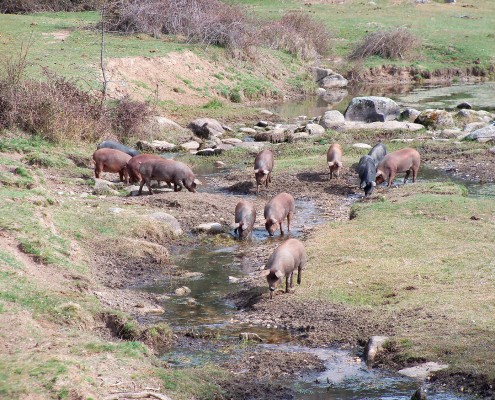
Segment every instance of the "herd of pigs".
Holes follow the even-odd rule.
[[[139,196],[145,183],[151,196],[151,181],[165,182],[170,189],[174,184],[174,191],[180,191],[183,187],[195,193],[197,185],[202,184],[195,177],[191,169],[184,163],[150,154],[142,154],[117,142],[106,141],[99,144],[93,155],[95,166],[95,177],[99,178],[102,172],[119,173],[121,182],[140,182]],[[389,188],[397,173],[405,172],[404,184],[412,171],[412,180],[415,182],[420,163],[420,155],[415,149],[405,148],[388,154],[385,145],[378,143],[364,156],[359,161],[357,169],[360,181],[360,188],[364,190],[365,196],[370,196],[376,185],[387,181]],[[298,273],[297,283],[301,284],[301,273],[307,259],[304,245],[299,240],[291,238],[285,241],[277,247],[268,260],[262,274],[267,279],[271,296],[284,277],[286,281],[286,292],[293,287],[293,275],[296,268]],[[287,231],[290,231],[290,222],[295,210],[295,202],[293,196],[284,192],[275,196],[267,202],[264,209],[265,227],[271,237],[280,228],[280,235],[284,234],[282,224],[287,218]],[[242,199],[235,207],[235,232],[242,240],[251,234],[256,218],[256,211],[253,203]],[[255,157],[254,170],[258,193],[260,185],[269,185],[274,165],[274,158],[272,150],[263,150]],[[341,144],[333,143],[327,151],[327,162],[330,172],[330,180],[334,175],[338,178],[342,163],[343,150]]]

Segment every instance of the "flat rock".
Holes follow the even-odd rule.
[[[316,83],[320,84],[319,85],[319,86],[325,89],[343,88],[347,86],[348,84],[348,80],[343,77],[342,75],[334,73],[325,77]]]
[[[243,148],[258,152],[262,150],[266,145],[266,142],[240,142],[242,143],[237,143],[233,145],[236,147]]]
[[[258,131],[252,128],[246,127],[244,127],[239,129],[239,132],[246,134],[256,134],[257,132]]]
[[[183,232],[181,226],[179,222],[175,217],[170,214],[163,212],[156,212],[151,214],[147,215],[147,218],[158,223],[166,225],[175,236],[180,236]]]
[[[244,142],[240,139],[236,138],[227,138],[225,139],[221,139],[222,143],[233,145]]]
[[[291,133],[287,136],[288,142],[292,143],[294,142],[306,140],[310,138],[310,134],[307,132],[293,132],[295,133]]]
[[[116,214],[122,213],[120,212],[125,211],[122,208],[114,207],[110,208],[107,210],[111,213]]]
[[[268,116],[270,116],[274,115],[274,113],[268,110],[264,109],[262,110],[260,110],[260,114]]]
[[[479,129],[478,129],[470,133],[466,136],[465,135],[464,140],[475,140],[479,142],[484,142],[489,141],[495,139],[495,125],[489,125]]]
[[[218,148],[207,148],[200,150],[196,152],[196,155],[201,156],[207,156],[218,155],[222,153],[224,149],[216,147]]]
[[[363,143],[356,143],[352,145],[352,147],[362,149],[371,149],[372,147],[371,145]]]
[[[413,132],[425,129],[424,125],[402,121],[395,121],[375,122],[369,123],[359,122],[347,121],[336,130],[340,131],[367,130],[397,131],[398,132],[402,131]]]
[[[174,150],[176,147],[176,145],[166,141],[160,140],[153,140],[152,142],[142,141],[138,141],[136,145],[139,150],[146,152],[165,152]]]
[[[197,226],[192,230],[196,232],[201,232],[213,234],[219,234],[223,232],[222,224],[214,222],[212,223],[204,223]]]
[[[194,151],[198,149],[199,149],[200,145],[201,144],[196,141],[190,141],[180,145],[181,148],[187,151],[193,150]]]
[[[444,370],[450,367],[446,364],[441,364],[434,362],[428,362],[412,367],[399,370],[398,373],[402,375],[417,379],[421,379],[422,380],[427,379],[430,374],[434,372]]]
[[[97,178],[94,179],[95,183],[93,189],[93,194],[96,195],[117,195],[118,193],[119,192],[114,189],[116,185],[112,182],[105,180]]]

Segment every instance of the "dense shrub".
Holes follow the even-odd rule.
[[[183,35],[188,41],[209,45],[218,45],[233,49],[241,48],[245,49],[252,45],[255,37],[253,33],[253,25],[242,7],[227,4],[217,0],[150,0],[145,2],[140,0],[115,0],[110,4],[107,14],[107,22],[110,29],[127,32],[141,32],[156,36],[163,34]]]
[[[361,59],[375,55],[383,58],[394,59],[398,58],[403,59],[407,57],[412,51],[418,49],[421,45],[421,40],[409,30],[403,27],[399,27],[388,30],[382,30],[371,33],[365,36],[350,55],[350,59]]]
[[[99,8],[101,1],[99,0],[0,0],[0,12],[5,13],[28,13],[46,11],[52,12],[55,11],[74,11],[95,10]]]
[[[99,96],[81,90],[76,83],[61,77],[47,73],[43,81],[36,80],[22,79],[21,64],[17,63],[4,69],[9,72],[4,77],[0,77],[0,129],[17,128],[55,142],[66,141],[79,141],[84,140],[95,141],[105,136],[113,134],[123,141],[130,136],[142,138],[146,133],[146,129],[150,115],[149,107],[145,103],[132,101],[125,99],[119,101],[111,108],[102,103]]]
[[[230,50],[251,54],[256,46],[266,46],[284,50],[304,58],[313,58],[328,52],[330,35],[323,25],[306,14],[297,12],[287,13],[279,22],[273,23],[262,22],[249,17],[244,7],[228,4],[218,0],[151,0],[147,1],[135,0],[113,0],[107,8],[106,17],[107,29],[126,32],[141,32],[156,36],[163,34],[179,35],[185,37],[187,41],[207,45],[217,45],[225,47]]]
[[[329,52],[331,35],[321,23],[308,15],[300,12],[288,12],[277,22],[273,25],[268,26],[263,29],[263,35],[267,43],[274,48],[286,51],[299,57],[305,59],[312,59],[316,58],[320,55],[324,55]]]
[[[112,125],[115,134],[118,139],[125,142],[127,137],[145,138],[147,130],[149,126],[149,120],[151,116],[151,109],[148,104],[138,101],[134,101],[125,96],[124,98],[119,101],[117,105],[112,111]]]

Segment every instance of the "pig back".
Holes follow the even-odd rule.
[[[385,145],[381,143],[378,143],[372,148],[368,154],[374,161],[375,167],[382,161],[385,156],[386,156],[387,152]]]
[[[327,152],[327,161],[341,161],[343,152],[342,149],[341,145],[337,143],[333,143],[329,148]]]
[[[295,210],[295,203],[294,198],[289,194],[284,192],[277,195],[270,200],[265,206],[264,211],[264,215],[265,219],[273,218],[280,222],[283,219],[291,212],[293,213]]]
[[[298,239],[289,239],[276,248],[276,249],[272,254],[267,262],[266,269],[280,270],[287,274],[291,272],[296,268],[304,266],[307,260],[307,258],[304,246]]]
[[[139,171],[141,175],[145,180],[154,179],[160,181],[164,181],[169,182],[172,180],[174,168],[175,161],[161,158],[163,159],[151,159],[142,163],[139,167]]]
[[[139,179],[140,174],[139,172],[140,166],[141,164],[154,159],[157,160],[167,160],[163,158],[163,157],[151,154],[142,154],[135,156],[130,159],[127,164],[128,170],[131,177],[131,179]]]
[[[121,151],[113,149],[104,148],[96,150],[93,154],[93,160],[97,163],[101,163],[107,166],[113,166],[122,168],[127,165],[128,162],[132,157],[125,153]]]
[[[256,156],[254,164],[254,169],[261,170],[265,170],[272,171],[274,163],[273,152],[270,150],[264,149],[266,150],[263,150]]]
[[[139,152],[124,145],[120,143],[113,141],[108,140],[98,144],[97,149],[106,148],[118,150],[123,152],[131,156],[132,157],[136,156],[140,154]]]
[[[359,160],[358,169],[358,174],[361,182],[371,182],[375,180],[376,174],[375,160],[371,156],[365,155]]]
[[[245,200],[241,200],[236,206],[235,211],[235,223],[239,223],[242,221],[246,221],[250,226],[254,224],[256,216],[256,211],[254,207],[253,203]]]
[[[377,169],[384,171],[386,170],[398,172],[405,172],[412,167],[418,167],[420,162],[420,155],[415,149],[411,148],[405,148],[391,153],[387,154],[384,158],[379,164]]]

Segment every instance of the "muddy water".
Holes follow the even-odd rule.
[[[311,118],[322,115],[326,111],[333,109],[343,112],[353,97],[364,96],[382,96],[392,98],[402,107],[411,107],[420,110],[430,108],[455,109],[457,105],[463,102],[469,102],[475,109],[494,110],[493,95],[495,91],[495,81],[469,84],[465,83],[446,86],[435,85],[423,86],[404,85],[386,86],[381,85],[365,86],[351,86],[343,90],[337,90],[332,97],[327,99],[316,96],[304,99],[275,104],[266,107],[278,114],[284,119],[291,119],[302,114]]]

